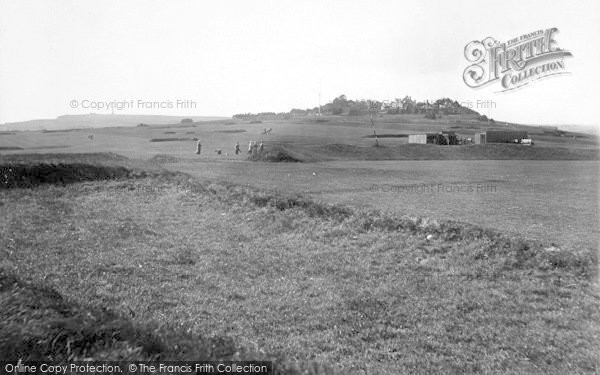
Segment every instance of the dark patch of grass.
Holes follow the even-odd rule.
[[[0,146],[0,151],[8,151],[19,150],[23,150],[23,148],[16,146]]]
[[[280,195],[256,193],[249,195],[249,198],[256,206],[261,207],[270,206],[282,211],[293,209],[301,209],[310,217],[319,217],[340,221],[348,218],[352,213],[352,211],[344,207],[335,205],[328,205],[320,203],[301,197],[284,197]]]
[[[64,185],[78,182],[102,180],[102,181],[136,179],[151,176],[159,178],[172,178],[179,173],[155,167],[156,160],[152,163],[135,162],[116,154],[106,153],[99,154],[24,154],[6,155],[0,158],[0,188],[32,188],[39,185],[47,184]]]
[[[176,163],[180,161],[181,161],[181,159],[176,157],[164,154],[158,154],[153,156],[153,157],[149,159],[150,162],[162,164],[165,163]]]
[[[106,180],[111,180],[146,177],[146,171],[133,171],[123,167],[100,166],[87,164],[4,164],[0,165],[0,188],[30,188],[44,184],[57,184],[64,185],[83,181]]]
[[[39,146],[29,147],[26,149],[30,150],[47,149],[55,149],[68,148],[72,147],[69,145],[50,145],[46,146]]]
[[[275,162],[290,162],[294,163],[299,162],[303,162],[301,156],[281,146],[275,146],[264,151],[254,155],[251,155],[248,159],[252,161]]]
[[[35,163],[45,163],[49,164],[64,163],[78,163],[104,165],[109,164],[116,164],[121,165],[129,160],[127,157],[113,153],[32,153],[30,154],[18,154],[0,155],[0,164],[13,163],[26,163],[30,164]]]
[[[408,134],[377,134],[377,138],[407,138],[408,136]],[[375,135],[371,134],[363,137],[364,138],[376,138]]]
[[[42,133],[60,133],[71,132],[83,130],[85,129],[76,128],[72,128],[70,129],[63,129],[49,130],[45,130],[47,129],[42,130]]]
[[[221,133],[240,133],[247,132],[246,130],[242,129],[233,129],[231,130],[222,130],[216,131],[214,132]]]
[[[191,138],[153,138],[148,141],[150,142],[170,142],[185,141],[189,141],[194,140]]]
[[[341,153],[339,152],[346,153],[354,153],[361,149],[360,148],[360,147],[354,145],[344,144],[328,144],[321,147],[326,151],[328,152]]]

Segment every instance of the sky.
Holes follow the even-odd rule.
[[[65,114],[111,113],[107,103],[114,102],[119,114],[143,114],[229,116],[238,113],[269,111],[288,111],[293,108],[312,108],[344,93],[348,98],[387,100],[408,95],[418,100],[433,100],[444,96],[473,105],[475,110],[499,120],[532,124],[581,124],[599,128],[597,113],[600,49],[595,41],[600,35],[600,2],[596,1],[454,1],[240,1],[92,1],[0,0],[0,123],[55,117]],[[538,30],[552,27],[560,29],[555,39],[559,47],[571,51],[573,57],[564,60],[568,74],[539,80],[518,90],[498,94],[498,84],[474,90],[463,82],[463,73],[469,64],[464,55],[465,45],[490,36],[502,42]],[[477,100],[490,103],[489,108],[477,108]]]

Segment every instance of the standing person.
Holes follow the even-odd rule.
[[[201,152],[201,145],[200,140],[198,140],[197,145],[196,154],[200,154]]]
[[[253,143],[254,142],[250,141],[248,147],[248,154],[252,154],[252,147]]]
[[[262,153],[264,149],[264,145],[262,139],[259,146],[259,153]]]
[[[241,150],[240,147],[239,142],[236,142],[235,149],[235,153],[237,156],[240,152],[241,154]]]

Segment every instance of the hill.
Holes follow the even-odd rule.
[[[53,130],[97,128],[104,127],[120,127],[135,126],[139,124],[156,125],[181,123],[182,120],[187,118],[191,119],[195,122],[224,119],[224,117],[208,116],[176,116],[154,115],[137,115],[103,114],[86,114],[84,115],[66,115],[60,116],[55,119],[39,119],[20,122],[5,123],[0,125],[0,131],[19,130],[19,131],[40,130]]]

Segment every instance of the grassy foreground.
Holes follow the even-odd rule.
[[[298,373],[294,368],[325,374],[327,365],[337,368],[336,373],[396,374],[401,373],[594,373],[600,371],[600,299],[597,286],[598,254],[528,241],[466,224],[405,217],[320,204],[302,198],[258,191],[243,186],[196,181],[184,175],[151,173],[107,180],[0,190],[0,357],[13,359],[28,353],[31,358],[164,359],[237,358],[276,359],[282,373]],[[313,370],[313,362],[326,364]]]

